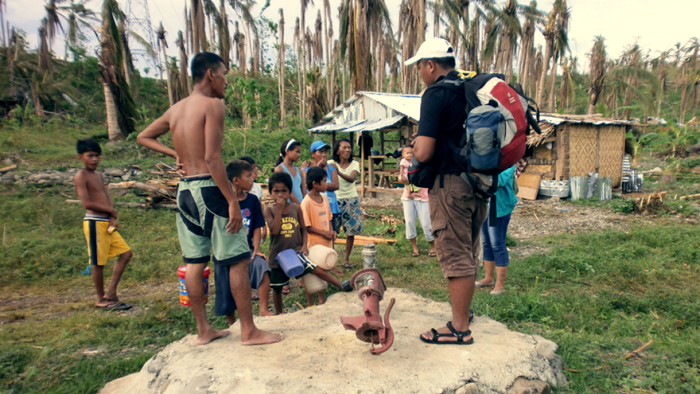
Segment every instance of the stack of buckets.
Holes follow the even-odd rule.
[[[181,305],[189,307],[190,306],[190,301],[186,290],[185,281],[186,272],[187,266],[180,266],[178,270],[179,282],[179,287],[180,301]],[[208,278],[210,274],[210,270],[209,267],[205,267],[203,274],[203,288],[205,300],[205,304],[208,303]]]

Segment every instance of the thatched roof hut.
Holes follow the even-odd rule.
[[[622,165],[625,148],[625,136],[628,129],[632,124],[626,121],[604,118],[599,115],[569,115],[547,114],[541,116],[540,126],[543,134],[532,133],[528,138],[527,143],[534,151],[524,172],[539,175],[544,179],[557,180],[566,180],[573,176],[585,176],[592,171],[602,176],[613,178],[613,187],[620,186],[622,177]]]

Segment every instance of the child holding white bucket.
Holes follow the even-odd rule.
[[[269,309],[270,278],[269,267],[265,259],[265,255],[259,250],[261,234],[261,230],[265,225],[260,202],[257,197],[249,192],[254,184],[254,169],[248,162],[241,160],[234,160],[227,165],[226,170],[227,177],[230,181],[236,194],[241,212],[249,248],[252,252],[251,261],[249,267],[249,275],[251,287],[259,291],[259,316],[270,316],[275,315]],[[229,324],[235,323],[235,312],[237,308],[231,293],[229,276],[230,266],[218,264],[215,267],[215,287],[216,291],[215,316],[226,316]]]
[[[310,167],[306,174],[306,184],[308,192],[302,201],[301,206],[308,236],[307,247],[310,248],[316,245],[321,245],[332,248],[333,242],[336,238],[336,233],[332,229],[332,214],[330,205],[326,196],[321,193],[326,192],[327,174],[323,168],[317,167]],[[308,287],[305,287],[308,306],[314,306],[314,301],[313,294]],[[325,291],[321,290],[317,292],[318,300],[318,304],[321,305],[325,303]]]
[[[282,172],[275,172],[269,177],[268,188],[271,196],[275,202],[275,206],[268,206],[264,213],[270,232],[269,264],[271,269],[270,273],[271,287],[273,291],[273,303],[277,314],[283,313],[282,294],[282,288],[289,284],[289,277],[278,260],[278,255],[289,256],[289,250],[293,250],[297,254],[301,270],[293,276],[298,279],[309,273],[311,273],[345,291],[351,291],[352,287],[348,281],[341,282],[335,277],[326,271],[312,263],[307,257],[308,253],[307,243],[308,234],[301,209],[298,204],[288,202],[292,187],[292,179],[289,174]]]

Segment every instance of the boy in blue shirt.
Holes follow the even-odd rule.
[[[248,162],[241,160],[234,160],[227,165],[226,170],[227,176],[230,180],[237,197],[246,231],[249,248],[253,251],[249,271],[251,287],[258,290],[260,302],[259,316],[271,316],[275,314],[269,310],[270,278],[270,269],[266,261],[265,255],[260,251],[261,228],[266,227],[259,198],[249,192],[254,184],[253,168]],[[226,315],[229,325],[232,325],[235,321],[236,304],[231,294],[228,265],[215,265],[215,285],[216,289],[215,310],[216,317]]]

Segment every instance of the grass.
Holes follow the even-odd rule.
[[[561,234],[528,242],[549,246],[549,253],[512,261],[505,295],[496,298],[480,291],[475,295],[474,310],[507,324],[511,329],[543,336],[556,342],[568,370],[569,385],[556,392],[586,393],[629,392],[636,390],[672,393],[694,393],[700,391],[699,358],[700,302],[697,297],[700,272],[699,228],[690,226],[648,226],[621,233],[612,231],[574,235]],[[7,233],[0,251],[5,258],[0,262],[2,294],[16,303],[0,309],[0,390],[10,393],[96,393],[107,381],[138,371],[146,360],[166,345],[194,331],[195,325],[190,313],[177,303],[175,271],[180,262],[172,211],[121,210],[122,233],[136,253],[123,278],[124,298],[139,305],[136,313],[123,315],[99,312],[92,308],[92,288],[90,278],[79,273],[86,265],[84,238],[80,230],[81,208],[63,203],[64,197],[50,189],[39,196],[30,188],[22,191],[1,190],[0,209],[7,213],[0,220]],[[425,256],[410,259],[410,244],[403,236],[403,225],[399,224],[394,235],[399,241],[397,245],[378,245],[378,257],[387,286],[408,288],[424,296],[440,301],[448,301],[446,283],[436,261]],[[653,343],[640,358],[625,360],[624,355],[653,339]],[[285,299],[286,308],[296,308],[295,302],[305,303],[300,291]],[[366,226],[375,232],[382,229],[382,223],[372,220]],[[400,211],[384,209],[370,213],[400,216]],[[419,235],[419,247],[427,252],[427,243]],[[214,324],[223,329],[226,321],[216,317]],[[360,260],[359,251],[352,256],[357,264]]]

